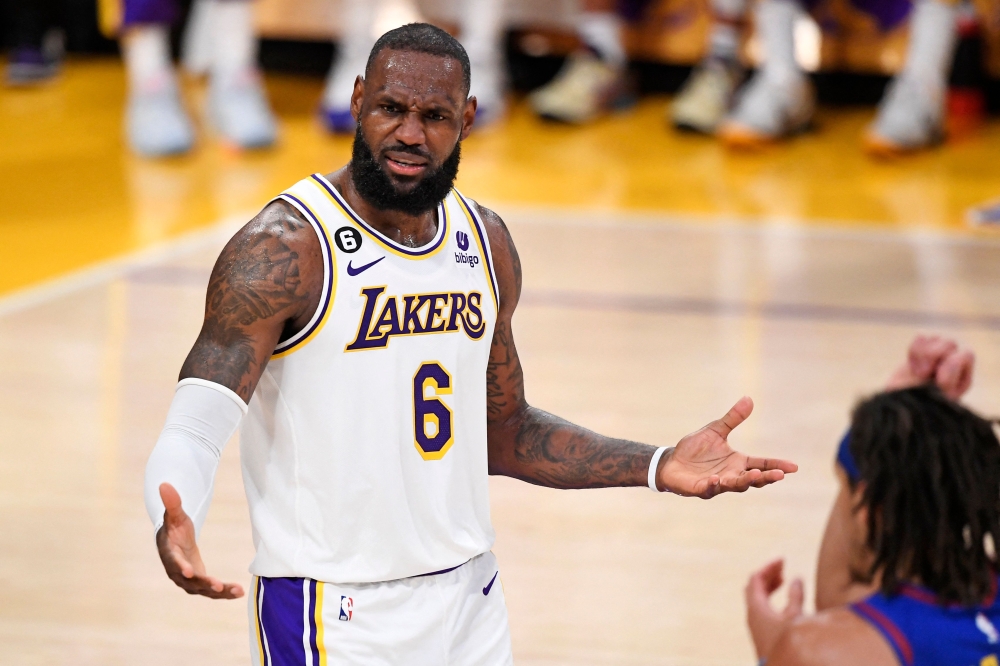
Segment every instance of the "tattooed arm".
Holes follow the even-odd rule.
[[[500,291],[500,311],[494,333],[487,372],[488,450],[490,474],[509,476],[540,485],[558,488],[585,488],[646,485],[649,465],[656,448],[650,445],[603,436],[529,405],[525,399],[523,373],[512,335],[511,320],[521,294],[522,277],[520,260],[508,230],[497,214],[480,206],[489,237]],[[729,433],[751,413],[752,401],[743,397],[724,417],[685,437],[659,461],[656,479],[659,489],[707,498],[726,491],[742,492],[751,486],[761,487],[779,480],[798,467],[787,461],[751,457],[732,450],[726,440]]]
[[[180,372],[180,379],[192,377],[204,379],[226,386],[248,403],[276,345],[306,325],[318,306],[323,280],[322,255],[318,239],[310,225],[293,206],[281,201],[272,203],[235,235],[225,247],[216,263],[209,283],[203,327]]]

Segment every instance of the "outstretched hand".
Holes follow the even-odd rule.
[[[797,464],[783,460],[752,457],[733,450],[727,440],[728,434],[749,416],[753,408],[753,401],[748,397],[743,397],[721,419],[714,421],[701,429],[684,437],[664,458],[656,475],[658,487],[680,495],[701,497],[707,499],[724,492],[745,492],[750,486],[759,488],[781,480],[786,473],[792,473],[798,470]]]
[[[762,660],[767,658],[785,631],[803,612],[804,589],[801,579],[793,580],[788,591],[788,603],[784,609],[777,611],[771,606],[770,596],[783,585],[783,561],[779,559],[769,563],[763,568],[752,575],[745,590],[748,626],[756,649],[758,658]]]
[[[165,508],[163,525],[156,534],[156,541],[160,557],[168,576],[180,587],[190,594],[195,594],[218,599],[235,599],[243,596],[244,590],[239,584],[225,583],[208,575],[195,540],[195,527],[189,516],[182,509],[180,496],[171,484],[164,483],[158,488]]]

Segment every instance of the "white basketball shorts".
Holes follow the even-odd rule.
[[[505,666],[513,663],[507,612],[495,556],[489,551],[450,571],[387,582],[345,585],[318,582],[307,578],[254,578],[249,603],[252,664],[256,666]]]

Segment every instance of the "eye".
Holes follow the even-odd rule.
[[[437,112],[433,112],[426,113],[426,118],[433,121],[441,121],[446,119],[445,116]]]
[[[392,103],[386,103],[381,105],[381,108],[388,113],[393,114],[400,112],[401,108],[398,104]]]

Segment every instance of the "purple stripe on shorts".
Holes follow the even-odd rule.
[[[902,24],[909,16],[912,6],[911,0],[851,0],[851,5],[874,18],[882,31],[888,31]]]
[[[260,614],[261,622],[265,633],[272,666],[303,666],[306,662],[303,643],[304,623],[303,615],[304,611],[303,578],[266,578],[260,577],[260,585],[263,591],[263,602]]]
[[[310,626],[309,643],[312,654],[312,665],[319,666],[320,662],[320,658],[317,641],[316,610],[316,593],[317,581],[310,579],[309,586],[309,620]]]
[[[179,16],[177,0],[124,0],[123,26],[154,23],[161,24],[173,24]]]

